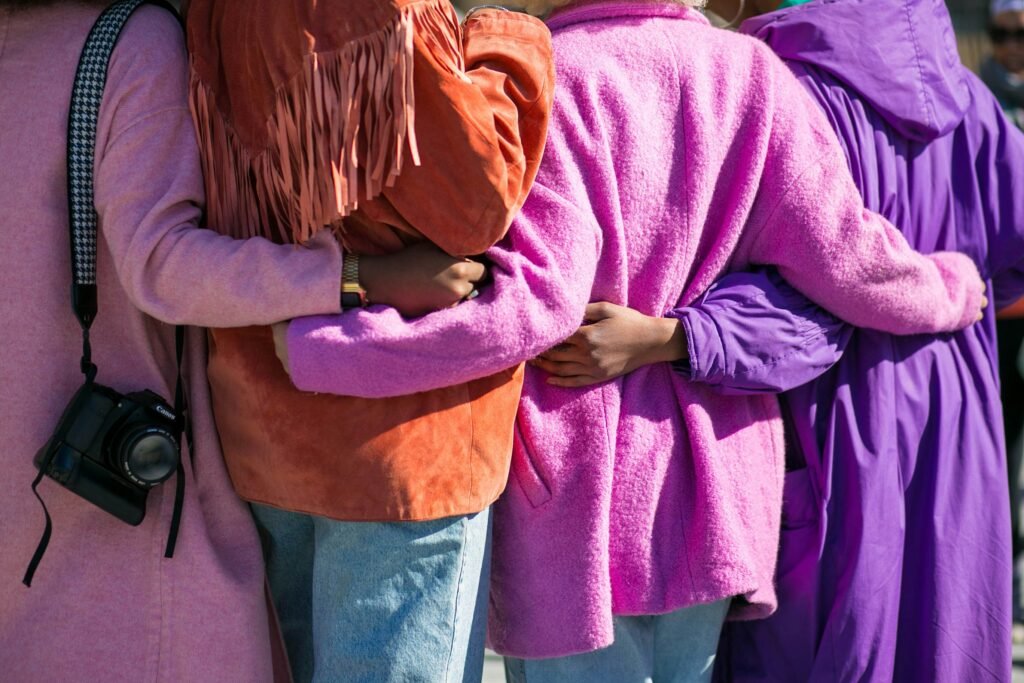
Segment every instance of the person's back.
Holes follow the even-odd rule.
[[[516,13],[484,11],[460,26],[449,2],[397,0],[264,1],[192,0],[188,10],[189,48],[193,58],[192,103],[197,120],[213,229],[228,232],[238,226],[280,242],[302,243],[315,230],[330,226],[347,252],[364,256],[397,251],[407,244],[427,240],[454,255],[480,254],[503,235],[529,190],[543,147],[553,85],[548,32],[539,21]],[[475,381],[380,401],[305,393],[294,389],[276,357],[269,327],[212,331],[210,377],[225,456],[236,490],[244,498],[291,510],[351,521],[413,521],[476,513],[488,506],[502,491],[521,374],[514,368]]]
[[[825,256],[819,248],[862,219],[862,207],[853,187],[841,181],[845,160],[821,142],[830,133],[822,120],[803,118],[809,102],[770,52],[754,40],[714,30],[694,11],[674,4],[587,3],[550,17],[559,83],[547,153],[534,190],[516,230],[534,222],[583,232],[571,265],[560,266],[575,295],[589,301],[609,300],[656,316],[698,296],[722,274],[756,263],[776,262],[816,297],[862,323],[884,324],[864,302],[881,293],[831,287],[836,278],[857,289],[868,283],[853,254],[881,253],[885,247],[850,230],[851,253]],[[547,385],[542,374],[529,371],[517,424],[520,434],[509,493],[497,507],[492,642],[500,652],[540,658],[607,645],[611,626],[604,618],[605,599],[610,614],[655,614],[738,595],[736,615],[763,616],[774,606],[773,572],[782,462],[774,447],[782,444],[776,401],[770,397],[723,398],[704,387],[683,382],[664,364],[639,369],[618,381],[573,395]],[[557,599],[566,609],[541,617],[516,596],[530,592],[535,606]],[[572,482],[551,482],[553,472],[569,472]],[[595,263],[587,261],[593,244],[598,245]],[[575,541],[543,543],[540,537]]]
[[[316,230],[330,228],[345,251],[346,287],[361,288],[363,267],[373,258],[429,243],[455,256],[479,255],[502,237],[529,191],[543,150],[553,86],[549,31],[535,18],[490,7],[460,23],[448,0],[192,0],[186,16],[192,67],[192,103],[201,142],[212,229],[229,233],[238,226],[279,242],[301,244]],[[213,329],[209,375],[225,458],[238,494],[251,502],[264,538],[269,577],[296,680],[474,680],[482,666],[486,590],[491,504],[504,488],[523,370],[515,363],[484,376],[378,400],[300,391],[277,358],[271,328]],[[362,366],[357,369],[372,379],[389,368]],[[392,301],[359,299],[349,309]]]
[[[163,558],[174,506],[174,480],[150,491],[146,519],[135,529],[47,478],[39,489],[53,519],[53,536],[30,589],[21,581],[43,529],[44,517],[30,486],[37,473],[32,457],[51,437],[71,396],[81,385],[82,334],[71,308],[66,153],[69,102],[75,70],[88,33],[106,2],[0,3],[0,198],[6,247],[0,251],[0,309],[6,326],[0,379],[0,464],[5,472],[0,481],[0,678],[12,681],[73,680],[136,681],[270,681],[273,675],[259,543],[248,509],[235,497],[222,461],[209,407],[204,336],[197,329],[189,333],[184,367],[194,438],[181,454],[187,483],[175,557]],[[177,19],[162,8],[143,7],[129,20],[113,54],[99,119],[95,172],[96,207],[100,220],[97,260],[99,312],[90,337],[99,382],[124,393],[150,389],[169,401],[175,396],[175,332],[159,319],[200,323],[242,324],[299,314],[298,291],[320,298],[336,292],[341,267],[336,247],[299,254],[266,243],[276,255],[275,295],[261,300],[259,277],[272,260],[261,246],[246,251],[253,285],[247,294],[232,287],[240,272],[230,257],[245,247],[197,228],[203,196],[197,149],[187,102],[184,40]],[[316,276],[295,278],[301,262]]]
[[[787,476],[786,511],[779,570],[780,612],[765,623],[732,625],[726,630],[722,673],[730,680],[972,680],[1009,677],[1010,581],[1009,518],[993,317],[952,336],[901,338],[866,330],[854,331],[839,363],[822,377],[785,395],[796,453]],[[986,88],[959,63],[948,16],[939,2],[813,3],[747,21],[742,30],[763,39],[783,58],[827,114],[844,147],[853,175],[868,207],[889,218],[920,251],[955,250],[971,255],[989,281],[996,308],[1014,302],[1024,289],[1020,265],[1024,242],[1024,196],[1019,185],[1024,169],[1024,138],[1008,124]]]

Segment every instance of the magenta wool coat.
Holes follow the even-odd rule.
[[[804,294],[852,323],[898,333],[954,330],[977,317],[982,286],[972,261],[957,254],[919,256],[890,224],[866,211],[829,124],[785,66],[761,42],[712,28],[699,12],[671,3],[577,3],[551,18],[558,78],[549,142],[534,191],[506,240],[489,254],[495,265],[495,287],[470,303],[411,322],[383,308],[292,322],[288,332],[293,381],[302,389],[371,396],[413,392],[481,376],[531,357],[575,331],[588,301],[608,300],[657,316],[697,297],[726,272],[772,263]],[[735,595],[734,618],[762,618],[776,607],[773,577],[778,544],[783,472],[782,428],[777,401],[771,396],[725,397],[674,374],[668,364],[658,364],[598,386],[575,391],[548,386],[542,373],[530,367],[519,412],[509,488],[496,506],[490,625],[490,644],[502,654],[542,658],[598,649],[613,642],[612,615],[656,614]]]

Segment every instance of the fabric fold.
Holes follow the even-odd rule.
[[[266,236],[280,242],[302,243],[324,226],[332,226],[344,244],[344,231],[340,220],[358,208],[360,201],[375,198],[394,183],[405,163],[420,164],[415,132],[415,101],[413,83],[413,34],[426,26],[452,22],[452,17],[435,3],[413,3],[402,8],[379,30],[350,41],[334,50],[308,52],[299,66],[274,92],[272,109],[265,123],[265,145],[247,143],[220,109],[213,85],[205,80],[193,61],[190,89],[207,183],[210,225],[235,237]],[[421,31],[430,35],[458,35],[457,27],[450,31]],[[462,54],[455,43],[439,53]],[[452,72],[462,71],[463,64],[451,64]]]

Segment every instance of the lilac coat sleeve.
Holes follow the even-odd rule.
[[[582,321],[597,266],[602,237],[594,218],[564,199],[572,193],[552,190],[540,176],[523,210],[506,237],[488,252],[494,282],[479,298],[417,319],[404,320],[396,310],[379,305],[334,316],[318,316],[291,321],[288,331],[289,371],[294,385],[301,390],[374,398],[397,396],[459,384],[507,369],[535,356],[571,335]]]
[[[689,380],[716,386],[721,393],[734,395],[784,392],[814,379],[838,362],[854,329],[810,301],[786,282],[772,268],[751,272],[730,274],[722,279],[694,304],[669,312],[668,316],[679,320],[686,334],[690,358],[673,364],[675,369]]]

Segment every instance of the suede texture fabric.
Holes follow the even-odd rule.
[[[210,359],[225,358],[227,362],[210,362],[209,375],[222,442],[231,446],[227,464],[237,492],[245,499],[293,511],[349,521],[425,520],[479,512],[491,504],[505,488],[512,445],[513,425],[523,378],[519,367],[483,379],[417,394],[377,400],[297,391],[274,353],[269,328],[255,327],[215,335]]]
[[[347,252],[385,254],[426,238],[456,256],[481,253],[503,236],[527,195],[543,155],[554,84],[549,30],[539,20],[517,13],[484,11],[460,26],[450,3],[440,0],[333,0],[312,5],[308,2],[195,0],[188,11],[193,107],[199,130],[213,228],[262,235],[279,242],[301,242],[317,227],[330,226]],[[504,488],[510,460],[514,416],[522,385],[522,370],[514,367],[468,383],[382,400],[317,395],[296,390],[276,357],[269,328],[213,329],[209,373],[224,454],[237,492],[246,499],[294,511],[350,521],[410,521],[477,513],[492,503]],[[253,31],[268,40],[247,40]]]

